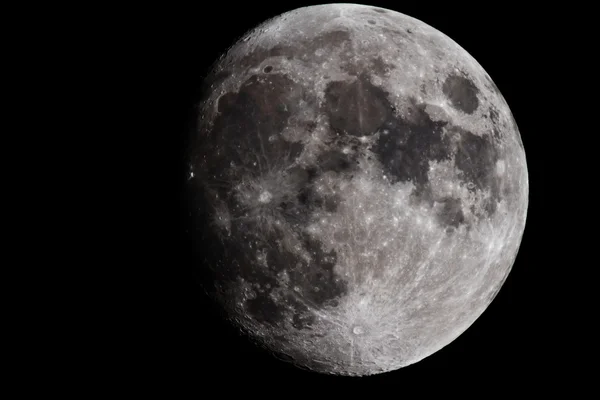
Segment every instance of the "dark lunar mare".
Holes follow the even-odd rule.
[[[325,107],[331,127],[338,133],[359,136],[372,135],[389,116],[391,106],[385,99],[385,92],[371,84],[366,74],[362,74],[350,82],[334,81],[329,84],[325,92]]]
[[[455,156],[455,161],[457,168],[461,170],[464,182],[469,182],[471,190],[490,190],[490,197],[485,203],[484,207],[488,215],[492,215],[495,211],[500,198],[499,179],[495,174],[496,168],[496,163],[499,158],[499,153],[492,140],[492,136],[490,135],[484,137],[476,135],[470,132],[460,129],[459,131],[461,135]]]
[[[331,128],[340,136],[368,136],[378,132],[379,136],[371,150],[381,163],[391,182],[412,182],[415,186],[414,196],[425,202],[433,204],[428,176],[430,161],[447,161],[454,157],[456,166],[461,172],[462,179],[470,190],[489,190],[490,196],[484,206],[488,216],[494,213],[500,196],[498,179],[495,175],[495,168],[499,155],[491,136],[479,136],[444,121],[434,121],[427,112],[425,104],[420,104],[413,98],[409,98],[410,106],[405,115],[400,116],[389,101],[389,93],[373,85],[368,75],[363,73],[350,81],[335,81],[326,86],[324,112],[328,115]],[[466,112],[473,112],[478,106],[477,95],[479,91],[471,81],[461,76],[451,75],[444,83],[445,91],[454,105]],[[434,199],[442,204],[437,220],[444,226],[455,228],[465,221],[459,198]],[[448,132],[459,135],[455,151]]]
[[[193,204],[199,241],[204,249],[204,262],[212,271],[208,280],[216,283],[214,294],[218,296],[239,287],[240,279],[250,286],[253,293],[243,305],[247,313],[256,322],[276,328],[283,328],[283,319],[289,318],[296,329],[310,329],[315,317],[308,308],[320,309],[329,305],[335,306],[338,299],[347,292],[347,284],[332,271],[337,259],[336,252],[325,252],[319,243],[302,233],[310,216],[316,209],[335,210],[338,199],[324,197],[312,189],[312,184],[319,175],[328,171],[341,173],[356,166],[342,153],[331,154],[313,167],[303,168],[292,165],[304,148],[301,144],[283,140],[280,133],[289,123],[290,117],[296,114],[299,101],[303,100],[310,105],[314,100],[304,89],[284,75],[269,73],[252,76],[244,82],[238,92],[224,94],[218,101],[218,115],[211,124],[204,124],[204,138],[197,144],[195,158],[201,165],[198,175],[189,182],[195,192]],[[248,205],[236,195],[236,185],[249,180],[260,183],[274,175],[274,199],[266,204],[255,203]],[[287,249],[283,242],[291,236],[301,244],[302,248],[310,257],[310,261]],[[226,228],[217,223],[218,218],[226,218],[229,224]],[[266,264],[259,263],[256,254],[264,254]],[[273,222],[274,229],[265,229],[264,221]],[[284,271],[287,275],[287,282],[282,282]]]
[[[442,134],[447,122],[433,121],[425,111],[424,105],[417,104],[415,100],[411,99],[411,105],[405,117],[390,114],[383,125],[377,142],[372,150],[377,155],[385,170],[389,174],[391,182],[413,182],[418,194],[423,193],[429,182],[427,175],[430,160],[441,161],[450,159],[450,144],[448,138]]]
[[[479,90],[473,82],[467,78],[467,77],[455,74],[450,74],[443,83],[442,90],[445,95],[446,95],[453,107],[462,111],[467,114],[473,114],[479,105],[479,100],[477,96],[479,92]]]

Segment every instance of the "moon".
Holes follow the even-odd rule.
[[[496,296],[514,264],[525,226],[529,190],[526,158],[520,134],[508,104],[488,74],[474,58],[449,37],[417,19],[387,9],[355,4],[328,4],[297,9],[268,20],[244,36],[214,63],[198,106],[198,122],[188,149],[188,196],[194,236],[203,258],[198,267],[210,273],[209,290],[229,320],[259,345],[299,367],[326,374],[364,376],[400,369],[426,358],[455,340],[480,316]]]

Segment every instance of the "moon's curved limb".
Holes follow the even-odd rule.
[[[416,19],[388,10],[352,4],[335,4],[297,9],[266,22],[240,40],[214,67],[200,111],[202,118],[191,152],[189,184],[197,206],[200,236],[215,274],[216,294],[235,322],[271,350],[289,356],[297,364],[320,372],[347,375],[366,375],[397,369],[421,360],[451,342],[478,318],[495,296],[511,268],[524,230],[528,199],[528,177],[524,150],[510,109],[486,72],[467,52],[442,33]]]

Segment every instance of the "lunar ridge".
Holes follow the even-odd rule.
[[[354,4],[331,4],[298,9],[271,19],[244,36],[217,61],[209,74],[189,155],[189,196],[198,245],[203,248],[203,262],[211,272],[212,293],[234,324],[279,357],[320,373],[362,376],[395,370],[419,361],[452,342],[481,315],[499,291],[514,263],[525,225],[529,192],[526,158],[518,129],[507,103],[488,74],[463,48],[439,31],[414,18],[390,10]]]

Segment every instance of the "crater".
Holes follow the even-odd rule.
[[[472,81],[461,75],[451,74],[445,80],[442,87],[442,91],[447,97],[453,107],[467,114],[471,114],[479,107],[479,100],[477,96],[479,90]]]
[[[258,199],[260,203],[269,203],[272,199],[273,198],[272,194],[268,191],[264,191],[259,195],[259,199]]]
[[[364,332],[364,328],[361,326],[357,325],[353,327],[352,332],[353,334],[358,335],[362,335]]]

